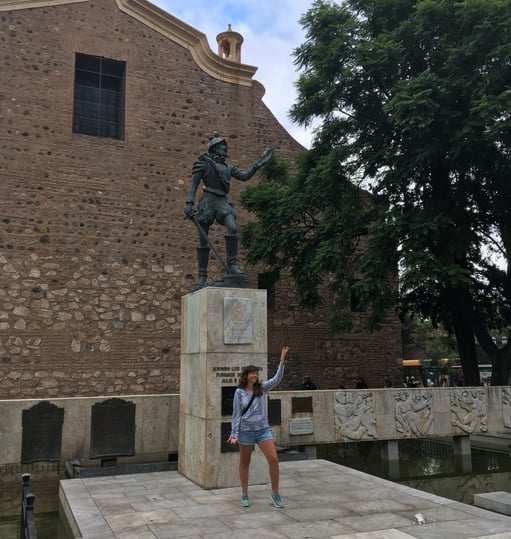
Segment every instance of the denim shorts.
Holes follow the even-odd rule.
[[[241,430],[239,434],[238,444],[243,445],[254,445],[269,440],[273,440],[272,434],[269,428],[266,428],[261,430],[255,431],[245,431]]]

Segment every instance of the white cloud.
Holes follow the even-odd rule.
[[[266,90],[264,101],[283,126],[294,138],[305,146],[310,147],[311,131],[294,124],[288,119],[288,112],[296,100],[296,92],[294,84],[298,77],[292,54],[294,49],[303,43],[305,39],[304,33],[298,21],[301,17],[312,5],[312,0],[219,0],[212,2],[201,0],[152,0],[154,4],[205,34],[212,50],[217,51],[216,36],[231,24],[233,30],[240,33],[245,38],[240,55],[243,63],[259,67],[254,78],[263,84]]]

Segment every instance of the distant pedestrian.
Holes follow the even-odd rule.
[[[356,389],[367,389],[368,387],[363,377],[359,377],[357,380],[356,387]]]
[[[296,389],[303,390],[316,390],[317,386],[312,382],[309,376],[304,376],[303,380],[296,387]]]

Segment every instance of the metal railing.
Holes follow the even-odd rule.
[[[37,535],[35,523],[34,511],[35,495],[31,493],[29,484],[31,475],[25,472],[22,476],[22,494],[21,507],[20,530],[20,539],[37,539]]]

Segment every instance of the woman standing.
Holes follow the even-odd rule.
[[[270,496],[274,506],[283,509],[284,505],[279,493],[279,466],[278,457],[274,440],[270,430],[266,410],[266,393],[278,386],[283,377],[285,362],[289,347],[284,345],[281,352],[280,361],[275,377],[263,382],[259,381],[257,366],[246,366],[241,373],[239,385],[234,394],[233,406],[232,427],[228,442],[232,444],[239,443],[240,455],[239,472],[242,491],[241,507],[250,507],[248,494],[249,472],[249,466],[254,445],[258,444],[268,463],[272,492]]]

